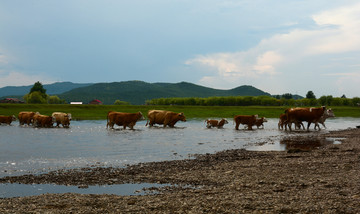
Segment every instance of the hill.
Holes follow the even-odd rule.
[[[149,83],[141,81],[125,81],[123,82],[99,83],[71,90],[58,95],[60,98],[69,101],[79,101],[86,103],[94,99],[99,99],[105,104],[113,104],[117,100],[126,101],[136,105],[145,104],[146,100],[157,98],[180,97],[199,97],[222,96],[256,96],[265,95],[270,96],[270,94],[251,86],[242,86],[228,90],[223,90],[210,88],[186,82],[174,83]]]
[[[43,87],[47,90],[46,93],[50,95],[54,95],[63,93],[70,90],[81,87],[92,85],[94,83],[82,83],[62,82],[55,82],[57,83],[49,84],[44,84]],[[28,93],[33,86],[34,85],[31,85],[27,86],[9,86],[1,88],[0,89],[0,97],[10,96],[21,97]]]

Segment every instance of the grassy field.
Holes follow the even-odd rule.
[[[167,110],[177,112],[183,112],[188,119],[221,118],[231,118],[235,115],[248,115],[257,114],[261,117],[274,118],[278,118],[280,114],[289,107],[280,106],[282,107],[276,106],[156,106],[134,105],[125,106],[113,105],[71,105],[67,104],[59,105],[37,104],[0,104],[0,115],[13,115],[17,116],[20,111],[30,111],[39,112],[45,115],[51,115],[51,113],[57,111],[71,113],[74,120],[95,120],[106,119],[107,111],[114,111],[134,113],[140,111],[146,116],[148,111],[152,109]],[[335,107],[327,107],[332,109],[337,117],[360,117],[360,107],[353,107],[337,106]]]

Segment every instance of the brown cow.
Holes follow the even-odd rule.
[[[0,115],[0,124],[4,123],[10,125],[12,121],[16,121],[16,119],[15,115],[10,116],[6,116]]]
[[[26,123],[28,125],[33,124],[33,119],[34,115],[39,114],[39,112],[20,112],[18,116],[19,122],[20,125],[24,125]]]
[[[109,111],[107,117],[107,125],[106,127],[110,126],[113,130],[115,124],[119,126],[123,126],[123,129],[127,129],[125,128],[128,127],[131,129],[135,129],[133,128],[138,120],[144,119],[143,115],[141,112],[135,113],[125,113],[119,112]]]
[[[169,126],[169,127],[173,128],[176,123],[180,120],[181,121],[186,122],[186,118],[183,113],[177,113],[169,111],[159,110],[149,110],[148,113],[148,119],[151,122],[147,121],[146,126],[149,124],[151,126],[153,126],[155,124],[163,124],[163,127]]]
[[[295,123],[304,121],[308,122],[307,130],[309,131],[310,124],[313,123],[317,123],[323,115],[326,110],[325,106],[317,108],[310,107],[312,108],[292,108],[285,110],[285,113],[287,117],[287,119],[285,123],[285,130],[287,130],[288,125],[291,132],[291,123]]]
[[[239,129],[239,125],[241,124],[246,125],[248,126],[248,130],[252,130],[252,126],[254,126],[256,122],[257,116],[258,115],[236,115],[235,117],[234,115],[234,120],[236,124],[235,129],[237,130]]]
[[[53,123],[56,122],[56,118],[51,116],[36,114],[35,114],[33,118],[34,122],[33,123],[34,127],[45,127],[49,128],[53,127]]]
[[[209,128],[215,127],[219,128],[223,128],[224,124],[228,124],[228,121],[227,120],[223,118],[224,119],[219,120],[221,121],[216,120],[212,120],[208,119],[204,121],[207,123],[206,127]]]
[[[54,112],[53,111],[52,116],[55,117],[57,125],[56,125],[58,128],[61,123],[64,128],[68,128],[70,124],[70,122],[72,118],[71,119],[71,114],[69,113],[58,112]]]
[[[267,122],[267,119],[264,117],[263,117],[259,119],[257,117],[255,124],[257,127],[258,129],[261,125],[263,129],[264,128],[264,124],[262,123]]]

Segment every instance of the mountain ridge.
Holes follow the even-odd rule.
[[[58,82],[51,84],[45,84],[43,85],[48,95],[56,95],[68,102],[77,101],[85,104],[90,102],[92,100],[97,99],[101,101],[105,104],[114,104],[115,100],[125,101],[135,105],[140,105],[145,104],[146,101],[157,98],[182,97],[200,97],[225,96],[259,96],[263,95],[267,96],[271,96],[270,94],[254,87],[249,85],[244,85],[230,89],[216,89],[187,82],[170,83],[162,82],[152,83],[136,80],[128,81],[102,83],[84,83]],[[0,97],[11,96],[20,97],[28,93],[33,85],[28,86],[8,86],[0,89]]]
[[[101,100],[104,104],[113,104],[117,100],[125,101],[137,105],[145,104],[146,101],[156,98],[183,97],[200,97],[223,96],[260,96],[262,95],[271,96],[270,94],[252,86],[240,86],[229,90],[215,89],[186,82],[172,83],[151,83],[140,81],[124,81],[122,82],[102,83],[98,83],[88,86],[74,89],[59,95],[60,98],[69,101],[81,101],[85,103],[89,102],[90,100],[97,99]]]

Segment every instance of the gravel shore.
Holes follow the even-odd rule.
[[[198,155],[193,159],[145,163],[129,166],[125,168],[86,168],[70,170],[61,170],[39,175],[29,175],[0,178],[0,183],[50,183],[70,185],[75,185],[85,189],[88,185],[118,184],[125,183],[169,183],[175,185],[159,188],[155,188],[159,194],[138,196],[127,196],[67,193],[63,194],[46,194],[38,196],[10,198],[0,199],[0,213],[360,213],[360,129],[348,129],[319,135],[315,130],[311,137],[300,136],[282,140],[287,145],[287,151],[283,152],[270,151],[266,152],[260,152],[241,150],[229,150],[212,154]],[[330,144],[328,138],[341,138],[341,144]]]

